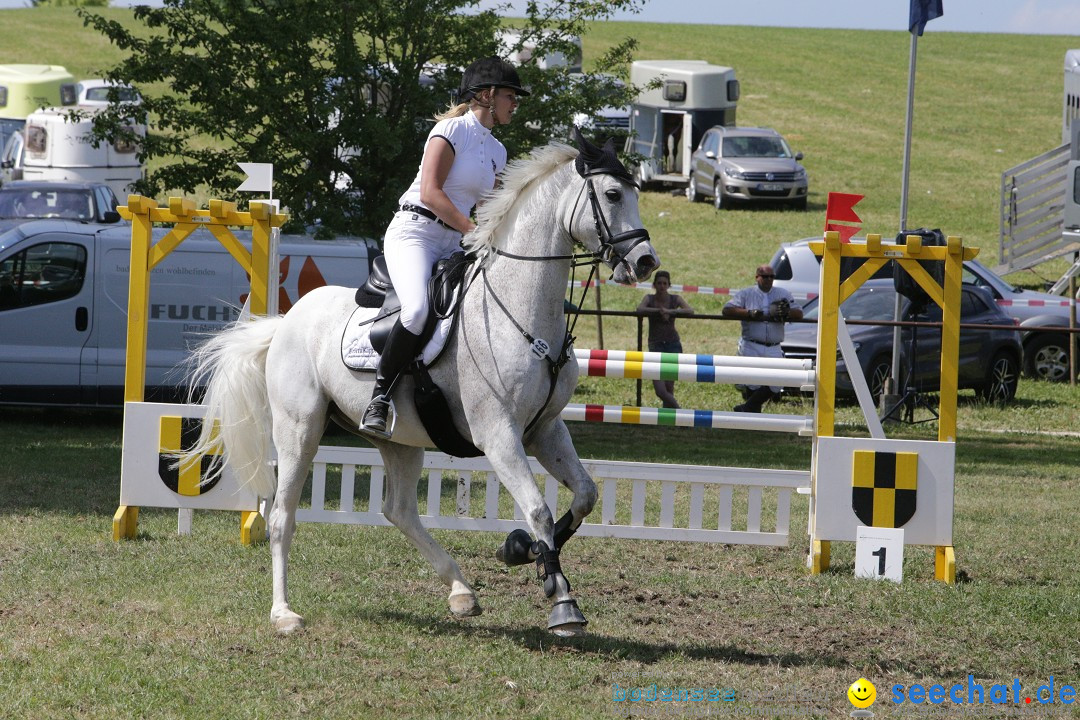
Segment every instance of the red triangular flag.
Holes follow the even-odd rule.
[[[839,233],[841,242],[845,243],[849,242],[851,237],[855,235],[860,230],[860,226],[844,225],[840,225],[833,223],[828,223],[826,226],[826,232],[831,231],[835,231]]]
[[[866,196],[846,193],[830,192],[828,196],[826,218],[826,226],[832,221],[837,221],[861,223],[861,219],[854,211],[854,206]]]

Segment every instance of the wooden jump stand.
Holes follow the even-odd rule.
[[[251,314],[263,315],[267,313],[271,277],[276,264],[271,247],[271,231],[287,222],[287,215],[275,213],[269,203],[251,201],[249,212],[238,212],[236,203],[215,199],[210,200],[206,209],[198,209],[192,199],[169,197],[168,207],[160,208],[153,199],[130,194],[127,205],[116,208],[121,216],[132,223],[130,262],[125,383],[125,416],[129,413],[127,403],[143,403],[145,396],[145,385],[149,297],[151,270],[198,228],[205,228],[218,240],[249,275],[251,283],[249,306]],[[138,507],[121,504],[113,517],[113,540],[132,539],[137,533]],[[265,518],[256,510],[241,511],[241,542],[249,544],[265,538]],[[253,248],[249,252],[228,228],[251,227]],[[155,244],[153,238],[154,224],[172,224],[171,230]]]
[[[929,443],[926,449],[932,452],[936,443],[955,443],[957,403],[960,307],[963,260],[975,258],[978,248],[964,248],[960,237],[949,236],[944,247],[923,247],[920,236],[908,235],[905,245],[883,243],[879,234],[868,234],[865,243],[842,243],[838,232],[828,231],[823,240],[809,245],[822,259],[817,348],[818,367],[811,497],[809,570],[817,575],[829,568],[832,536],[819,531],[820,518],[831,510],[821,507],[821,484],[827,470],[821,467],[819,444],[835,436],[836,357],[840,305],[889,260],[897,261],[943,311],[941,350],[938,440],[934,441],[913,441]],[[920,542],[916,538],[911,544],[933,544],[935,548],[935,579],[951,584],[955,583],[955,555],[951,540],[952,524],[952,470],[947,469],[948,487],[940,489],[947,501],[948,513],[938,512],[936,537],[948,538],[947,542]],[[866,262],[841,284],[840,279],[841,259],[845,257],[866,258]],[[944,285],[939,285],[918,262],[927,261],[944,261]],[[853,357],[847,367],[853,367]],[[924,497],[920,483],[920,497]]]

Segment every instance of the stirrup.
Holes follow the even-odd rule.
[[[392,436],[393,425],[388,422],[391,406],[390,400],[384,395],[379,395],[372,399],[363,414],[359,427],[359,431],[384,439],[388,439]]]

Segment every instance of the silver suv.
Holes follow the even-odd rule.
[[[714,126],[705,132],[691,158],[690,174],[686,193],[690,202],[700,202],[705,195],[711,195],[718,210],[734,202],[785,203],[804,210],[807,205],[808,179],[806,171],[799,162],[803,157],[802,152],[793,154],[787,143],[779,133],[769,128]]]

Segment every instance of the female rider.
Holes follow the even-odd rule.
[[[398,375],[419,354],[418,339],[428,317],[428,285],[433,264],[459,250],[462,236],[476,228],[469,215],[481,196],[495,186],[496,177],[506,164],[506,149],[491,133],[493,126],[509,124],[521,96],[527,96],[514,66],[496,56],[475,61],[463,74],[457,104],[435,118],[438,122],[429,134],[416,179],[399,199],[399,207],[385,235],[384,248],[387,268],[401,304],[400,316],[389,334],[378,365],[372,399],[362,418],[360,430],[382,437],[389,437],[388,418],[391,390]]]

